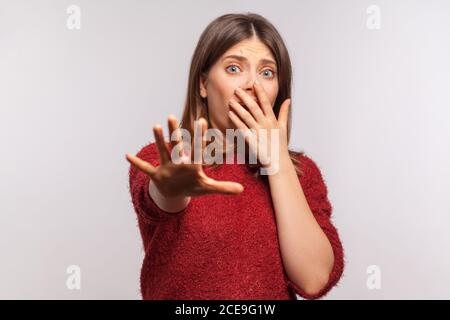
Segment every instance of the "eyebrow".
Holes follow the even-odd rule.
[[[220,60],[223,61],[227,59],[235,59],[240,61],[247,62],[248,60],[246,57],[237,55],[229,55],[225,57]],[[276,64],[273,60],[269,59],[266,59],[262,58],[264,59],[260,59],[260,63],[265,64],[273,64],[275,67],[276,65]]]

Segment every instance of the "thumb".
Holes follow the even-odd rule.
[[[288,118],[289,110],[291,103],[291,99],[286,99],[282,104],[280,108],[280,111],[278,117],[278,121],[279,125],[281,125],[285,127],[287,127]]]
[[[237,194],[241,193],[244,189],[244,188],[240,183],[229,181],[218,181],[210,178],[209,183],[209,191],[213,193],[229,194],[229,195],[233,194]]]

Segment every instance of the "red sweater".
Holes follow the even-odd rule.
[[[130,191],[143,243],[145,254],[141,271],[140,288],[143,299],[260,299],[296,299],[295,293],[307,299],[316,299],[321,297],[336,285],[342,274],[344,266],[343,248],[336,229],[331,222],[332,207],[327,196],[327,189],[319,169],[312,159],[301,153],[299,157],[304,174],[299,177],[301,185],[314,216],[332,244],[335,260],[327,285],[317,295],[308,295],[288,278],[284,269],[278,240],[274,208],[271,200],[270,187],[266,177],[255,178],[253,174],[255,169],[243,164],[224,164],[217,168],[205,167],[205,173],[213,179],[240,182],[244,187],[244,191],[238,195],[227,195],[215,194],[193,197],[187,207],[177,214],[166,213],[157,206],[148,194],[149,176],[130,166],[129,177]],[[152,142],[140,150],[136,156],[156,166],[160,165],[156,145]]]

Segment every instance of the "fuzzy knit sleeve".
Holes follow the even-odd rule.
[[[133,206],[138,217],[140,219],[145,223],[152,224],[156,224],[163,218],[171,218],[183,213],[187,208],[184,209],[176,213],[170,213],[160,209],[149,195],[149,189],[150,177],[130,164],[129,173],[129,187]],[[143,147],[136,155],[138,157],[143,160],[148,162],[157,168],[160,164],[159,154],[155,143],[153,142]]]
[[[320,170],[313,160],[305,155],[300,156],[300,166],[303,171],[303,176],[300,177],[300,182],[309,206],[316,220],[324,232],[331,243],[334,255],[334,264],[329,276],[327,284],[318,292],[312,295],[308,294],[294,283],[288,279],[288,286],[293,289],[295,293],[306,299],[317,299],[326,295],[338,282],[343,274],[344,266],[344,250],[338,232],[331,219],[332,210],[332,206],[328,198],[328,191]]]

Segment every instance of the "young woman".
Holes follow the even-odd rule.
[[[130,190],[143,242],[145,254],[141,272],[141,294],[144,299],[296,299],[295,293],[309,300],[324,296],[338,281],[343,273],[344,261],[343,247],[336,229],[331,222],[332,207],[327,197],[327,189],[318,166],[302,152],[288,150],[291,118],[291,63],[285,44],[274,26],[261,15],[250,14],[226,14],[212,21],[202,33],[192,58],[186,103],[180,125],[172,114],[168,119],[169,134],[175,140],[166,142],[160,125],[153,126],[155,141],[143,147],[136,156],[127,153],[126,158],[131,164],[129,174]],[[173,161],[172,152],[176,146],[185,147],[180,133],[183,128],[194,137],[196,123],[200,123],[202,136],[210,128],[226,135],[226,129],[255,129],[246,141],[246,153],[254,151],[257,159],[256,165],[241,163],[206,164],[203,158],[195,163],[185,152],[181,153],[183,161]],[[262,175],[258,169],[265,168],[274,163],[262,161],[262,154],[254,146],[256,141],[265,141],[269,150],[276,150],[278,170],[271,174]],[[279,132],[277,140],[267,139],[263,140],[257,129],[265,129]],[[208,145],[205,138],[198,144],[192,145],[202,153]],[[231,150],[226,138],[219,153]]]

